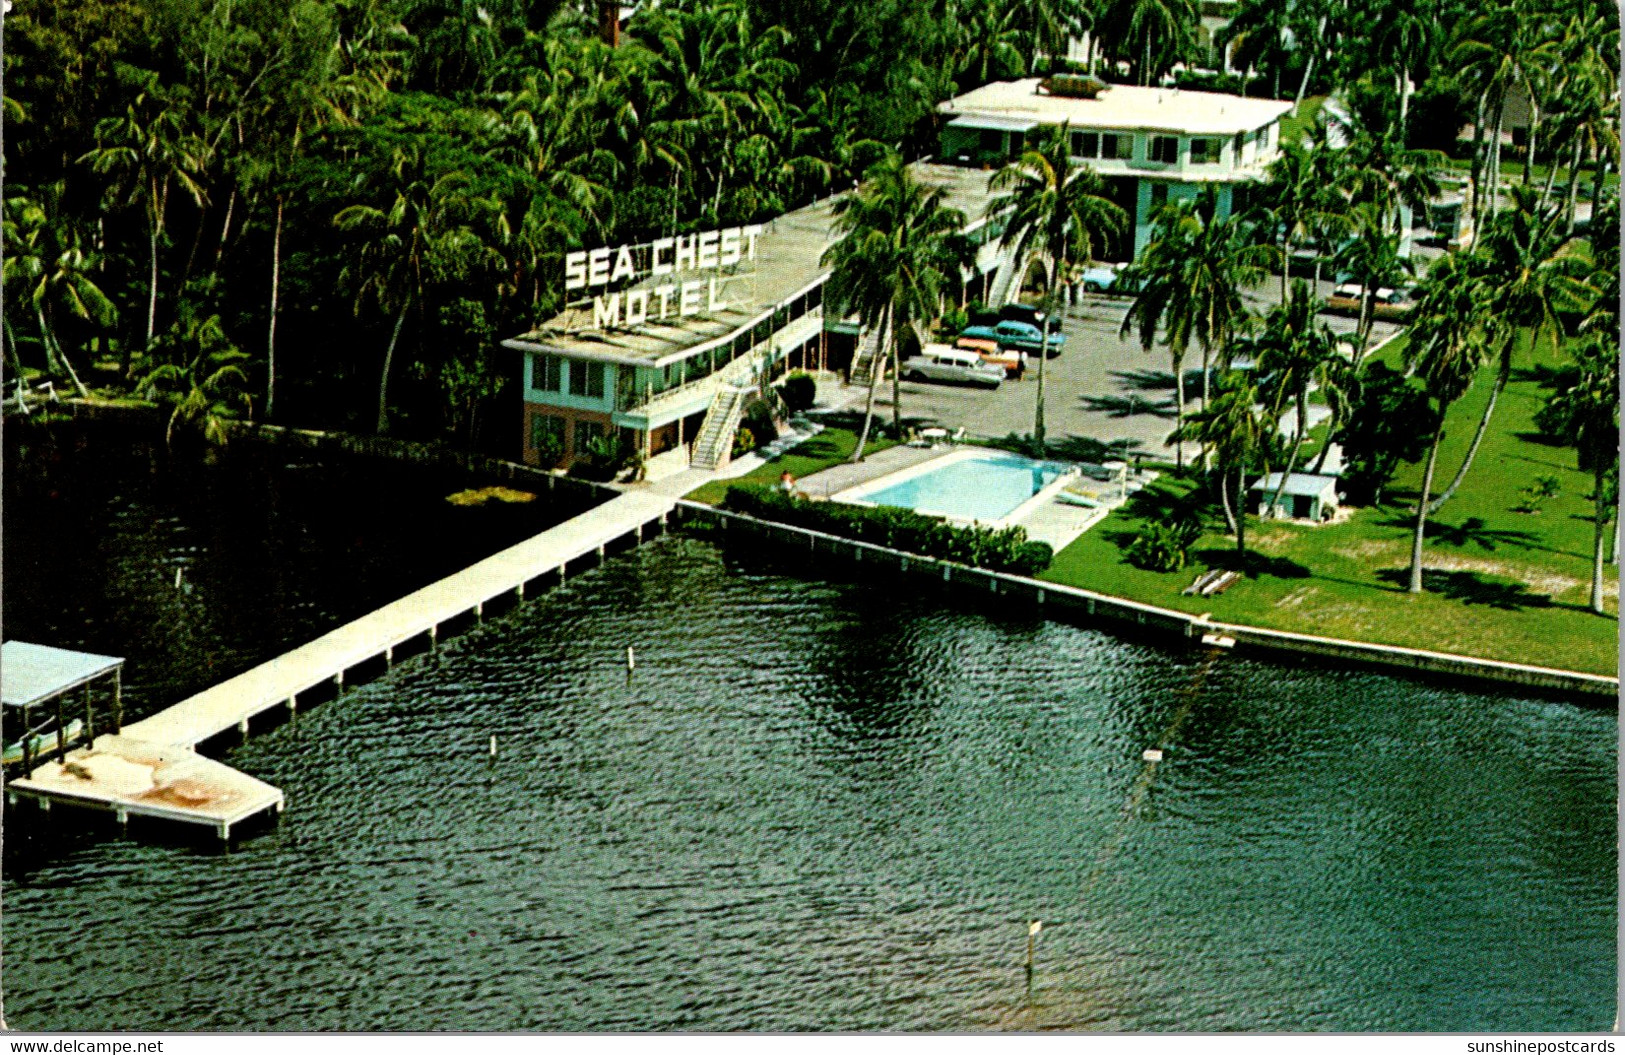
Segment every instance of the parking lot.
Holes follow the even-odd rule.
[[[1125,451],[1168,456],[1173,452],[1165,440],[1174,427],[1174,393],[1171,366],[1164,346],[1145,354],[1134,337],[1120,338],[1118,333],[1129,304],[1128,298],[1086,294],[1064,314],[1063,330],[1067,338],[1062,354],[1045,363],[1046,429],[1052,442],[1077,437],[1122,445]],[[1037,390],[1037,359],[1032,355],[1023,381],[1008,380],[995,390],[940,383],[902,381],[902,413],[905,420],[952,429],[964,428],[969,435],[998,437],[1032,432]],[[1187,353],[1187,407],[1198,406],[1200,350]],[[1278,281],[1245,296],[1261,314],[1279,300]],[[1355,319],[1325,315],[1323,319],[1338,334],[1353,334]],[[877,413],[889,417],[891,386],[885,382],[876,397]],[[1373,330],[1373,346],[1395,332],[1394,325],[1378,322]],[[859,385],[847,389],[854,406],[862,407],[863,391]],[[1323,281],[1321,295],[1329,294],[1332,284]]]

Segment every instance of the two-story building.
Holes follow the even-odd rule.
[[[757,388],[791,369],[821,370],[832,365],[831,341],[851,356],[855,324],[826,315],[822,292],[829,273],[820,258],[837,237],[833,198],[760,224],[661,238],[644,244],[571,252],[566,258],[565,291],[572,306],[532,331],[501,343],[523,354],[523,461],[538,466],[568,465],[599,443],[641,451],[651,478],[695,466],[710,468],[727,461],[740,416]],[[914,167],[917,178],[946,187],[948,205],[964,212],[972,239],[984,243],[973,271],[994,271],[1004,262],[986,221],[987,173],[963,168],[923,164]]]
[[[1279,153],[1280,119],[1293,108],[1289,102],[1176,89],[1110,85],[1091,97],[1051,94],[1037,77],[1015,81],[990,83],[939,105],[939,112],[947,118],[940,137],[942,159],[975,166],[996,167],[1019,155],[1042,130],[1063,125],[1069,128],[1072,156],[1105,176],[1112,197],[1133,219],[1133,242],[1105,248],[1102,257],[1132,258],[1147,244],[1153,213],[1169,199],[1194,199],[1204,186],[1216,189],[1220,217],[1243,209],[1247,184],[1263,179],[1267,165]]]

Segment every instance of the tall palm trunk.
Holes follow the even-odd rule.
[[[1202,367],[1201,390],[1202,407],[1205,412],[1210,404],[1210,380],[1211,376],[1210,361],[1210,350],[1204,342],[1202,349]],[[1211,465],[1211,451],[1208,445],[1203,445],[1201,457],[1204,471],[1208,470]]]
[[[265,416],[268,421],[273,418],[276,369],[275,344],[278,313],[279,287],[280,241],[283,219],[283,200],[279,194],[277,201],[276,214],[273,236],[270,303],[267,343],[267,392],[265,408]]]
[[[1592,216],[1594,221],[1601,198],[1605,174],[1608,166],[1607,157],[1600,149],[1595,152],[1595,162],[1591,194]]]
[[[89,392],[77,374],[50,327],[43,309],[36,307],[36,314],[41,331],[42,339],[45,344],[48,362],[53,358],[63,367],[81,398],[89,398]]]
[[[1424,474],[1421,497],[1418,503],[1416,524],[1413,539],[1409,584],[1408,589],[1411,594],[1421,593],[1423,589],[1422,554],[1426,520],[1429,514],[1429,499],[1438,451],[1442,438],[1446,407],[1441,408],[1439,420],[1430,448]]]
[[[1583,144],[1577,140],[1574,151],[1573,161],[1570,167],[1565,198],[1565,234],[1571,236],[1575,228],[1577,195],[1581,165],[1583,158]]]
[[[865,405],[863,424],[858,442],[849,461],[855,463],[863,460],[872,423],[874,402],[881,372],[872,365]],[[877,352],[884,346],[890,319],[890,307],[882,314],[880,330],[877,339],[880,343],[877,347]]]
[[[1231,505],[1228,484],[1228,473],[1222,473],[1218,482],[1218,489],[1220,493],[1222,511],[1226,522],[1228,532],[1239,537],[1241,529]]]
[[[1538,146],[1538,137],[1540,121],[1540,108],[1531,84],[1530,88],[1531,102],[1531,117],[1524,166],[1523,183],[1526,187],[1533,181],[1533,166]]]
[[[1235,518],[1236,524],[1237,552],[1244,556],[1246,552],[1245,529],[1246,510],[1245,505],[1246,472],[1244,468],[1238,467],[1236,474],[1237,481]]]
[[[1597,614],[1605,614],[1603,604],[1603,571],[1607,515],[1608,511],[1604,493],[1604,470],[1600,464],[1594,471],[1595,516],[1594,537],[1593,572],[1590,597],[1590,609]]]
[[[901,402],[900,385],[900,348],[902,327],[894,327],[892,336],[889,358],[891,364],[892,412],[893,434],[895,439],[901,440],[902,434],[900,411]]]
[[[1293,114],[1300,108],[1305,97],[1321,47],[1321,38],[1324,34],[1328,16],[1323,15],[1318,25],[1316,45],[1311,51],[1294,103]]]
[[[1176,441],[1176,468],[1180,469],[1184,468],[1182,431],[1186,413],[1186,395],[1182,353],[1176,353],[1170,350],[1176,385],[1176,432],[1181,438]]]
[[[1503,96],[1497,103],[1493,137],[1489,147],[1489,172],[1487,178],[1488,188],[1487,196],[1490,215],[1494,215],[1497,210],[1497,203],[1501,178],[1500,168],[1505,110],[1505,100]]]
[[[1295,425],[1293,438],[1287,464],[1266,509],[1269,516],[1275,515],[1288,478],[1296,469],[1300,451],[1306,416],[1306,392],[1301,387],[1296,397],[1297,419]]]
[[[387,389],[393,356],[410,304],[409,300],[402,303],[386,352],[380,377],[378,410],[375,432],[381,436],[385,431],[387,426]]]
[[[1485,187],[1485,175],[1483,169],[1484,127],[1489,91],[1487,87],[1484,92],[1480,93],[1474,120],[1474,132],[1471,156],[1470,180],[1474,195],[1471,218],[1472,228],[1476,235],[1482,213]]]
[[[1484,412],[1478,424],[1472,441],[1460,467],[1448,487],[1432,502],[1429,513],[1437,512],[1440,507],[1453,496],[1464,480],[1485,435],[1499,396],[1507,383],[1510,373],[1510,354],[1503,359]]]

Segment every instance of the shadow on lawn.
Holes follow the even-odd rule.
[[[1283,557],[1273,557],[1250,550],[1243,554],[1232,547],[1214,547],[1198,550],[1191,550],[1192,563],[1202,563],[1211,568],[1239,571],[1251,580],[1266,576],[1285,579],[1301,579],[1311,577],[1311,571],[1307,566]]]
[[[1565,605],[1557,605],[1549,595],[1530,592],[1526,585],[1488,579],[1478,572],[1423,569],[1423,591],[1439,594],[1450,600],[1457,600],[1467,605],[1482,605],[1508,611],[1519,611],[1532,608],[1573,607]],[[1377,577],[1403,590],[1409,586],[1409,569],[1384,569],[1377,572]]]
[[[1486,521],[1479,517],[1469,517],[1454,525],[1433,520],[1427,523],[1425,536],[1428,540],[1460,549],[1472,543],[1487,551],[1493,551],[1500,545],[1516,546],[1528,549],[1542,549],[1540,537],[1530,532],[1489,528]],[[1415,521],[1410,516],[1402,516],[1379,522],[1379,526],[1401,530],[1414,530]]]

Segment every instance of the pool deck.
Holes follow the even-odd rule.
[[[797,488],[811,498],[824,499],[846,490],[966,449],[965,447],[945,446],[932,448],[899,445],[868,456],[864,461],[856,463],[843,463],[796,481]]]
[[[862,463],[838,465],[798,481],[798,488],[812,498],[827,498],[845,491],[958,453],[970,451],[1007,454],[1001,450],[970,445],[947,445],[927,448],[906,446],[893,447],[871,456]],[[1089,508],[1065,503],[1055,496],[1012,521],[1014,525],[1024,527],[1030,540],[1048,543],[1058,553],[1110,512],[1107,508]]]

